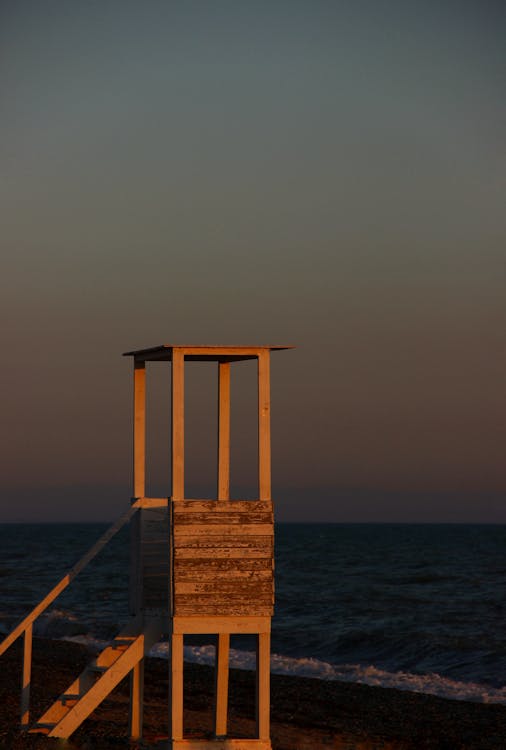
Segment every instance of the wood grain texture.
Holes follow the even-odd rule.
[[[215,500],[209,500],[189,499],[181,500],[173,499],[172,504],[174,514],[193,512],[227,513],[233,511],[247,513],[253,513],[267,510],[272,511],[273,506],[271,500],[229,500],[225,502],[218,502]]]
[[[190,570],[176,570],[174,576],[175,583],[203,583],[207,581],[219,581],[220,585],[235,585],[240,582],[271,581],[272,577],[272,567],[261,570],[232,570],[224,572],[218,569],[207,570],[205,577],[202,573],[202,569],[206,566],[202,565],[201,567]]]
[[[246,604],[238,604],[235,602],[231,602],[226,605],[216,604],[209,603],[209,598],[205,604],[199,604],[177,603],[175,615],[188,617],[197,616],[209,618],[210,622],[209,627],[203,632],[216,632],[215,626],[212,623],[212,619],[220,616],[237,618],[242,617],[261,616],[272,617],[273,613],[273,604],[268,604],[258,603],[253,606]]]
[[[273,578],[273,521],[272,506],[270,502],[252,503],[247,510],[245,501],[185,501],[172,503],[173,573],[172,578],[174,615],[209,613],[213,615],[267,615],[272,613],[274,585]]]
[[[272,583],[271,576],[266,579],[258,580],[231,578],[225,580],[212,576],[208,576],[208,580],[194,581],[175,581],[175,592],[182,595],[195,594],[212,595],[217,602],[221,597],[226,602],[229,598],[229,594],[240,598],[241,601],[251,599],[256,600],[260,599],[263,595],[271,595],[272,591]]]
[[[240,512],[234,510],[229,511],[217,512],[212,511],[198,512],[178,512],[176,519],[176,526],[193,525],[197,526],[214,524],[239,525],[273,524],[273,513],[270,511],[262,511]],[[224,501],[219,504],[224,504]]]
[[[177,569],[177,574],[182,577],[187,576],[192,576],[199,572],[204,566],[211,571],[219,571],[220,574],[227,575],[241,574],[243,571],[247,573],[269,571],[273,569],[273,560],[265,558],[255,559],[201,559],[197,558],[195,559],[183,559],[178,562]]]
[[[219,543],[209,544],[206,542],[200,545],[194,543],[185,547],[181,545],[174,551],[174,567],[178,567],[176,561],[187,560],[206,560],[206,562],[214,560],[218,557],[222,560],[231,560],[236,561],[243,560],[272,559],[272,541],[266,538],[271,544],[259,546],[254,544],[250,546],[244,544],[239,548],[236,544],[226,547],[223,542]]]
[[[217,537],[224,538],[237,535],[244,536],[267,536],[272,534],[272,524],[267,523],[263,524],[235,524],[205,524],[200,525],[192,524],[174,524],[173,534],[175,539],[182,536],[201,537]]]

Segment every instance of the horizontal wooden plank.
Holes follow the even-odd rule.
[[[262,548],[258,547],[244,548],[239,549],[235,548],[218,548],[214,547],[204,548],[183,547],[175,549],[174,554],[174,558],[176,562],[182,560],[197,560],[206,559],[210,560],[218,558],[222,560],[263,559],[272,560],[273,550],[266,547]]]
[[[274,596],[271,586],[268,591],[260,594],[253,600],[249,601],[243,596],[232,592],[220,595],[212,592],[206,593],[175,593],[174,600],[176,605],[193,605],[205,607],[219,605],[228,605],[232,606],[236,605],[247,606],[253,608],[257,606],[264,606],[271,605],[274,600]]]
[[[273,570],[262,570],[252,571],[242,570],[222,572],[210,571],[203,567],[198,569],[194,569],[190,571],[181,571],[176,567],[174,571],[174,580],[181,583],[185,582],[187,583],[196,582],[207,583],[215,581],[225,584],[231,584],[235,581],[247,581],[251,582],[256,581],[273,581]]]
[[[240,617],[234,616],[175,616],[172,622],[173,633],[194,634],[242,633],[253,633],[270,632],[271,626],[271,620],[269,616],[244,616]]]
[[[172,507],[175,517],[181,513],[196,512],[209,512],[220,513],[239,512],[252,513],[266,511],[272,512],[272,501],[268,500],[260,501],[261,500],[241,501],[234,500],[230,501],[220,500],[202,501],[204,500],[176,500],[172,502]]]
[[[247,513],[231,512],[203,512],[179,513],[174,518],[174,529],[181,525],[206,525],[211,524],[215,525],[224,524],[241,524],[273,524],[273,513],[270,511],[262,511],[258,512]]]
[[[254,547],[261,549],[269,548],[273,549],[273,535],[247,535],[241,536],[236,534],[221,538],[212,535],[206,538],[202,537],[197,538],[190,535],[180,535],[174,539],[174,549],[189,547],[205,549],[210,548],[237,549],[246,548],[250,549]]]
[[[225,537],[238,535],[245,536],[273,536],[273,528],[272,524],[255,524],[227,525],[219,524],[215,525],[209,524],[202,525],[188,524],[189,525],[174,525],[173,532],[175,539],[182,536],[218,536]]]
[[[211,594],[214,596],[219,597],[224,594],[229,594],[255,600],[263,595],[272,593],[273,589],[273,583],[272,578],[267,580],[243,579],[237,578],[224,580],[220,579],[197,581],[175,581],[174,587],[176,596],[180,594]]]
[[[190,573],[204,569],[215,574],[217,572],[227,574],[231,572],[250,571],[265,571],[272,572],[273,568],[273,560],[268,558],[256,559],[202,559],[197,558],[188,560],[178,560],[174,568],[175,574]]]
[[[174,607],[174,614],[177,616],[203,616],[207,617],[218,616],[238,617],[243,616],[265,616],[270,617],[273,613],[273,604],[241,604],[235,603],[212,605],[213,604],[197,605],[199,604],[176,603]]]

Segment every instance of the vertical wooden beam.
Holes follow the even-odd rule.
[[[184,354],[179,348],[172,348],[172,389],[171,393],[172,448],[172,499],[184,500]],[[171,633],[171,639],[169,665],[170,672],[169,679],[170,735],[172,740],[179,740],[183,738],[183,635]]]
[[[256,666],[256,719],[257,737],[262,740],[269,740],[270,734],[270,632],[262,632],[258,634]]]
[[[259,500],[271,500],[271,450],[270,427],[270,350],[262,350],[258,356],[258,458],[259,480]]]
[[[171,634],[171,644],[169,660],[170,665],[169,686],[170,699],[169,702],[171,713],[171,727],[170,731],[172,740],[179,740],[183,738],[183,634]]]
[[[219,362],[218,403],[218,487],[217,496],[218,500],[229,500],[230,486],[230,362]]]
[[[220,633],[218,637],[215,668],[215,706],[214,704],[215,734],[216,738],[224,738],[227,734],[228,693],[229,661],[230,637],[229,633]]]
[[[129,724],[130,736],[131,740],[136,740],[141,739],[143,726],[143,703],[144,681],[144,659],[141,659],[133,668],[130,674],[130,703]]]
[[[133,475],[133,496],[137,498],[145,496],[145,444],[146,422],[145,410],[146,398],[145,362],[141,361],[134,361],[134,434],[133,438],[134,448]]]
[[[218,405],[218,488],[217,497],[218,501],[227,501],[230,497],[230,362],[219,362]],[[219,633],[218,638],[215,667],[215,737],[227,736],[228,692],[229,664],[230,635],[226,633]]]
[[[184,354],[180,349],[174,348],[172,352],[172,465],[172,498],[180,500],[184,499]]]
[[[21,699],[21,729],[28,729],[29,719],[30,691],[31,679],[32,645],[33,626],[31,622],[27,627],[24,632],[23,665],[22,672]]]
[[[258,410],[259,476],[259,500],[271,500],[271,449],[270,426],[270,350],[262,350],[258,357]],[[260,632],[258,636],[257,644],[256,685],[256,713],[257,735],[260,740],[269,740],[270,732],[270,632]]]
[[[134,361],[134,445],[133,494],[135,498],[145,497],[146,493],[145,481],[146,463],[146,373],[145,361]],[[130,587],[129,594],[130,610],[132,614],[137,615],[142,609],[143,586],[141,553],[142,537],[142,509],[133,518],[130,531]],[[142,735],[143,711],[144,660],[134,666],[130,676],[130,697],[129,726],[132,739],[140,739]]]
[[[145,482],[145,471],[146,457],[145,453],[146,435],[146,371],[145,362],[134,360],[134,379],[133,460],[133,498],[144,497],[146,493]],[[130,572],[129,601],[131,614],[137,614],[142,606],[142,577],[141,554],[141,522],[143,510],[139,510],[132,520],[130,530]]]

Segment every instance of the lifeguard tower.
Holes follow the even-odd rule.
[[[124,524],[131,520],[130,620],[122,632],[86,669],[29,730],[55,737],[68,737],[126,675],[130,674],[130,732],[133,739],[142,736],[143,682],[143,659],[148,650],[165,633],[169,638],[169,749],[174,750],[271,750],[269,722],[270,702],[270,634],[274,597],[273,566],[273,512],[271,494],[270,401],[270,351],[292,348],[284,346],[203,346],[165,345],[128,352],[134,364],[133,496],[130,508],[0,645],[0,656],[18,636],[24,636],[21,712],[21,725],[28,729],[32,630],[33,622]],[[184,405],[185,363],[215,362],[218,370],[218,424],[217,495],[215,500],[190,499],[185,496]],[[247,360],[258,361],[258,497],[253,500],[230,499],[230,392],[231,364]],[[153,362],[171,362],[171,447],[172,491],[169,498],[146,498],[145,476],[146,458],[146,364]],[[186,634],[212,634],[217,636],[215,673],[214,736],[207,739],[185,739],[183,728],[183,639]],[[230,635],[249,634],[257,637],[256,738],[235,740],[227,735],[229,651]]]

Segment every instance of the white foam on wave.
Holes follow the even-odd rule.
[[[313,658],[294,658],[272,653],[271,658],[271,673],[293,676],[309,677],[327,680],[353,682],[386,688],[391,688],[433,695],[446,698],[476,702],[506,704],[506,687],[496,688],[475,683],[461,682],[444,677],[436,673],[418,675],[405,672],[389,672],[370,665],[351,664],[335,665]],[[186,662],[214,665],[215,647],[211,645],[185,647],[184,654]],[[234,668],[252,670],[256,669],[256,655],[252,652],[230,649],[230,666]],[[167,658],[169,649],[168,643],[159,643],[154,646],[150,653],[160,658]]]
[[[336,665],[313,658],[294,658],[272,653],[271,658],[271,672],[275,674],[315,678],[325,680],[350,682],[427,694],[450,699],[486,703],[506,704],[506,686],[499,688],[468,682],[461,682],[434,673],[418,675],[402,671],[390,672],[371,665],[350,664]],[[186,646],[184,650],[184,658],[186,662],[213,666],[215,661],[215,646],[210,645]],[[256,656],[254,652],[230,649],[230,666],[237,669],[254,670],[256,666]],[[95,652],[103,649],[109,642],[82,635],[65,637],[66,640],[80,643]],[[154,645],[148,654],[153,657],[167,659],[169,654],[169,642],[161,642]]]

